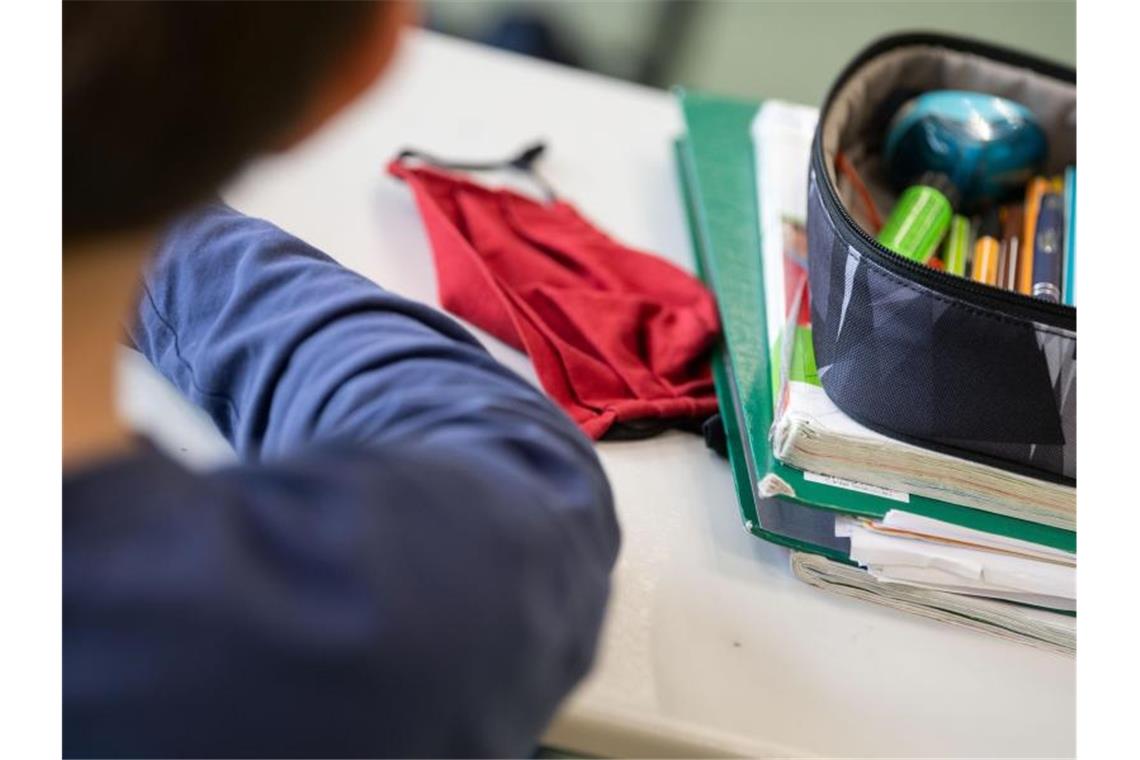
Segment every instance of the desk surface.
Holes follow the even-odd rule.
[[[568,701],[546,737],[549,744],[586,753],[610,755],[807,754],[832,755],[1072,755],[1075,751],[1075,661],[812,589],[790,576],[787,551],[750,537],[740,524],[729,468],[692,435],[670,434],[649,441],[600,444],[600,454],[614,487],[624,539],[599,658],[593,673]],[[691,255],[672,162],[671,141],[681,130],[679,115],[669,94],[541,63],[419,31],[409,36],[389,77],[319,136],[296,151],[253,165],[225,195],[236,208],[271,220],[393,291],[435,303],[435,281],[428,245],[407,189],[384,173],[385,162],[403,147],[416,146],[443,156],[473,159],[504,156],[536,137],[547,138],[551,149],[541,168],[554,186],[600,226],[622,240],[691,269]],[[138,362],[128,362],[122,390],[128,412],[140,426],[204,460],[217,443]],[[475,331],[498,358],[533,381],[526,357]]]

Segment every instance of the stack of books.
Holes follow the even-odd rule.
[[[861,426],[836,407],[820,387],[812,348],[804,223],[810,146],[817,116],[815,109],[774,101],[758,104],[681,91],[678,95],[687,131],[677,142],[676,155],[699,271],[718,299],[725,339],[714,357],[714,372],[729,458],[745,527],[758,537],[791,547],[792,570],[800,579],[825,590],[872,601],[1063,653],[1075,652],[1076,488],[1031,478],[897,441]],[[880,388],[869,388],[868,393],[889,393],[889,377]]]

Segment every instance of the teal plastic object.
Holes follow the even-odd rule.
[[[923,174],[933,172],[945,175],[958,192],[958,206],[970,212],[980,205],[1022,193],[1025,185],[1044,163],[1048,148],[1047,138],[1036,117],[1029,109],[1015,101],[980,92],[952,90],[939,90],[925,93],[906,102],[894,116],[887,132],[883,153],[892,182],[900,189],[910,186]]]

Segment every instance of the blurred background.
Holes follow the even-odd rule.
[[[1075,66],[1075,1],[1009,0],[1003,2],[928,0],[889,2],[781,2],[760,0],[430,0],[424,3],[423,25],[440,32],[660,88],[679,84],[729,95],[781,98],[818,106],[833,78],[854,54],[874,38],[900,30],[932,30],[986,39]]]

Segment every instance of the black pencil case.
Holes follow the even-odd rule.
[[[1050,138],[1046,174],[1058,174],[1076,161],[1076,77],[1073,69],[977,41],[930,34],[905,34],[882,39],[859,54],[837,78],[822,107],[811,153],[807,218],[813,342],[821,384],[834,403],[854,420],[897,439],[1038,478],[1076,485],[1076,309],[979,283],[920,265],[877,244],[852,184],[835,167],[836,154],[841,150],[863,181],[879,209],[888,212],[895,200],[882,166],[881,143],[888,121],[902,102],[925,90],[949,89],[983,91],[1017,101],[1032,110]]]

